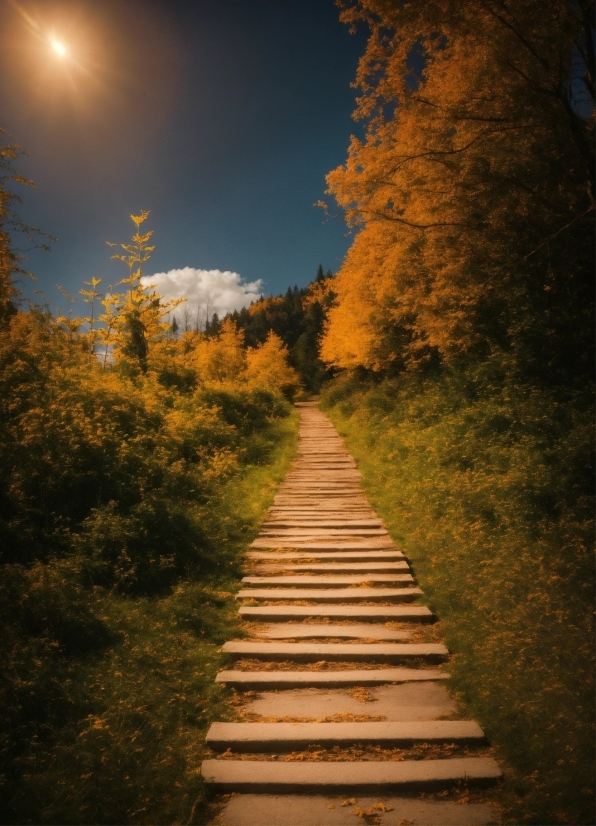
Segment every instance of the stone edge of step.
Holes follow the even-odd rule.
[[[329,762],[314,761],[292,762],[235,760],[206,760],[202,763],[201,772],[206,783],[219,786],[224,791],[249,791],[265,793],[285,793],[310,789],[318,789],[326,793],[349,791],[361,793],[368,791],[375,793],[382,789],[417,790],[440,788],[459,782],[466,782],[476,785],[493,784],[502,779],[502,773],[496,761],[488,756],[439,760],[401,761],[371,761]]]

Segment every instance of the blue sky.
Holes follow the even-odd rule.
[[[342,219],[327,221],[313,203],[324,196],[326,173],[345,160],[350,134],[359,130],[351,118],[356,92],[350,85],[365,44],[365,32],[350,36],[331,0],[174,0],[30,1],[0,0],[0,96],[1,126],[26,149],[27,157],[18,162],[19,171],[35,180],[37,191],[24,191],[23,218],[58,238],[50,254],[30,252],[28,265],[51,305],[60,304],[57,282],[73,294],[93,275],[113,284],[123,274],[118,263],[110,261],[106,241],[126,241],[131,233],[130,213],[149,208],[156,247],[149,273],[189,268],[237,272],[246,283],[262,280],[262,292],[275,294],[311,281],[319,264],[336,272],[351,241]],[[60,62],[46,42],[54,34],[70,47],[70,58]]]

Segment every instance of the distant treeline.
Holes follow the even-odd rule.
[[[262,298],[247,307],[228,313],[221,320],[217,314],[197,316],[200,326],[209,337],[219,334],[223,321],[232,321],[244,334],[246,347],[255,347],[264,343],[271,331],[278,336],[288,349],[288,362],[296,371],[306,392],[318,393],[323,382],[334,375],[334,370],[321,360],[319,353],[327,312],[333,302],[332,280],[333,276],[331,271],[324,272],[323,267],[319,265],[314,281],[305,288],[289,287],[284,295]],[[176,319],[175,330],[180,331],[180,322]]]

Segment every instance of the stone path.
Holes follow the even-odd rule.
[[[299,405],[301,421],[298,455],[247,558],[248,570],[238,595],[240,616],[246,621],[247,638],[224,644],[231,667],[219,673],[216,680],[240,691],[242,722],[212,724],[206,739],[215,756],[202,764],[204,780],[222,794],[222,806],[212,823],[228,826],[316,826],[352,824],[480,826],[499,822],[498,809],[484,801],[480,789],[500,781],[500,766],[488,754],[484,734],[476,722],[456,719],[456,708],[443,682],[449,677],[440,665],[448,659],[448,650],[432,636],[433,613],[419,602],[422,596],[404,555],[396,548],[360,489],[360,474],[333,426],[312,402]]]

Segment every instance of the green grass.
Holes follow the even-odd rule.
[[[502,799],[506,823],[579,824],[594,823],[593,702],[593,590],[591,473],[589,466],[592,453],[591,398],[558,399],[554,394],[535,393],[521,387],[480,392],[453,375],[425,382],[415,379],[369,386],[342,381],[327,389],[323,404],[363,473],[365,490],[395,540],[408,555],[428,602],[441,619],[447,644],[454,655],[450,661],[451,685],[467,713],[481,722],[506,771]]]
[[[38,647],[31,655],[29,678],[34,692],[36,679],[30,675],[38,656],[39,667],[51,671],[42,687],[46,700],[54,690],[57,703],[42,726],[25,725],[28,741],[13,760],[13,774],[4,780],[2,823],[201,823],[207,796],[198,768],[205,753],[204,736],[211,721],[231,718],[228,691],[213,682],[223,662],[220,644],[237,633],[237,607],[232,596],[238,587],[239,557],[254,535],[294,455],[297,435],[297,415],[293,413],[252,438],[250,464],[227,482],[204,516],[206,533],[221,563],[218,572],[201,581],[182,581],[166,595],[154,597],[128,597],[99,588],[82,593],[85,604],[102,624],[108,641],[101,650],[56,661]]]

